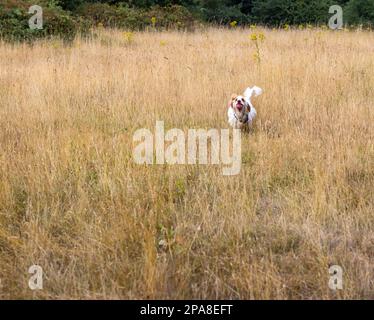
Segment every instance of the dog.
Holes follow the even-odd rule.
[[[258,96],[262,94],[262,89],[256,86],[251,88],[249,87],[244,91],[243,95],[239,95],[233,94],[228,104],[228,122],[233,128],[238,129],[249,129],[252,127],[252,123],[257,114],[256,110],[253,106],[251,102],[251,96]]]

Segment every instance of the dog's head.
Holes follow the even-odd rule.
[[[243,96],[239,95],[233,94],[229,103],[229,106],[231,106],[238,117],[243,117],[246,113],[250,112],[250,108],[251,108],[250,104],[247,98]]]

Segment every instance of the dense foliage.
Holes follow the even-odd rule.
[[[367,23],[374,24],[374,0],[126,0],[58,0],[59,4],[66,10],[76,10],[79,6],[83,4],[105,3],[109,5],[116,5],[125,6],[137,9],[143,9],[155,6],[165,7],[173,5],[183,6],[196,16],[195,18],[211,22],[226,23],[234,20],[240,23],[253,23],[253,22],[275,26],[284,23],[292,24],[311,23],[326,23],[329,18],[328,10],[330,6],[336,4],[341,5],[344,9],[344,15],[348,24]]]
[[[22,0],[12,1],[2,1],[0,4],[0,37],[6,40],[31,40],[36,38],[40,38],[48,36],[62,36],[63,39],[70,40],[74,38],[76,34],[80,29],[83,31],[87,30],[88,26],[80,17],[74,17],[68,12],[64,10],[51,1],[33,1],[32,5],[37,4],[43,7],[43,29],[35,29],[33,30],[29,28],[29,20],[32,14],[27,13],[31,5],[29,1]]]
[[[332,4],[340,4],[343,8],[345,24],[372,26],[374,22],[374,0],[126,0],[0,0],[0,37],[4,39],[27,40],[41,37],[58,35],[66,39],[72,39],[78,31],[85,32],[90,26],[99,25],[140,30],[148,27],[157,28],[171,28],[188,29],[193,28],[196,21],[222,24],[226,25],[235,21],[235,25],[253,24],[253,23],[270,26],[295,25],[310,23],[315,24],[326,24],[331,15],[327,11]],[[42,30],[29,30],[28,25],[28,20],[31,16],[28,12],[28,8],[36,3],[43,7],[43,22],[44,26]]]

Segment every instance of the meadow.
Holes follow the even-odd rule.
[[[366,30],[336,31],[317,29],[304,30],[240,29],[207,28],[194,32],[165,31],[136,33],[99,29],[91,40],[78,38],[69,46],[58,40],[42,40],[32,45],[0,43],[0,298],[15,299],[348,299],[374,299],[374,127],[374,33]],[[134,132],[140,128],[154,129],[156,120],[163,120],[166,128],[227,128],[227,103],[233,93],[241,93],[249,84],[264,88],[264,94],[253,100],[258,113],[253,132],[242,134],[242,165],[239,175],[222,176],[220,165],[138,165],[132,159]],[[30,290],[28,268],[35,263],[43,268],[43,290]],[[329,289],[329,268],[334,264],[343,268],[343,290]]]

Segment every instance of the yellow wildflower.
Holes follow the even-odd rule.
[[[134,32],[123,32],[123,35],[126,41],[130,43],[131,42],[133,41],[134,34],[132,33]]]
[[[151,20],[152,25],[154,28],[157,20],[156,17],[152,17]]]
[[[237,23],[237,21],[232,21],[231,23],[230,21],[230,25],[232,28],[236,27]]]

